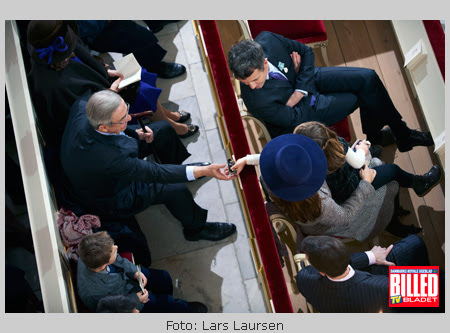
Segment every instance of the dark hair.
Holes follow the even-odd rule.
[[[305,223],[309,221],[313,221],[320,217],[322,213],[322,206],[321,199],[317,191],[315,194],[308,198],[304,200],[298,201],[288,201],[278,197],[271,192],[270,197],[283,214],[289,219],[293,222],[298,221]]]
[[[336,277],[343,274],[347,268],[350,262],[350,257],[346,247],[341,241],[334,237],[328,236],[308,236],[302,241],[301,248],[301,252],[307,254],[309,263],[320,272],[327,274],[330,277]]]
[[[299,134],[307,136],[313,140],[321,147],[324,152],[325,156],[327,160],[328,169],[328,173],[332,173],[342,167],[345,163],[345,156],[344,149],[342,144],[339,140],[337,134],[325,125],[319,122],[313,121],[309,122],[306,122],[299,125],[294,129],[294,134]]]
[[[233,45],[230,49],[228,55],[228,59],[229,67],[232,72],[237,79],[245,79],[252,75],[256,69],[260,70],[264,70],[264,55],[263,50],[260,44],[254,41],[250,40],[245,40]]]
[[[88,268],[95,269],[100,267],[106,264],[110,261],[112,253],[112,247],[114,244],[113,240],[106,231],[99,232],[84,236],[81,241],[78,247],[80,257],[83,262]]]
[[[134,295],[125,295],[121,294],[119,295],[110,295],[103,298],[99,300],[96,310],[97,313],[129,313],[133,312],[134,308],[136,308],[138,304],[137,300],[134,297]]]

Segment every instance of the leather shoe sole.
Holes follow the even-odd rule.
[[[158,74],[158,78],[169,79],[177,77],[184,74],[186,70],[185,66],[180,64],[176,63],[161,62],[159,66],[155,69],[149,71]]]
[[[379,135],[376,138],[372,137],[366,139],[371,142],[372,146],[373,145],[387,146],[395,143],[395,137],[390,127],[385,127],[380,131]]]
[[[236,232],[236,226],[231,223],[222,223],[218,222],[214,223],[206,222],[206,223],[202,231],[191,235],[184,233],[185,240],[192,241],[205,240],[214,241],[218,241],[226,238]]]
[[[430,146],[434,145],[434,141],[433,140],[430,132],[422,132],[414,130],[411,130],[411,133],[407,139],[401,140],[397,140],[397,146],[399,151],[401,152],[405,152],[410,151],[413,147],[418,146]]]
[[[439,184],[442,177],[442,173],[441,169],[437,166],[436,165],[431,168],[431,170],[425,175],[435,176],[436,178],[424,192],[417,192],[414,188],[415,193],[420,197],[422,197],[429,193],[433,188]],[[423,177],[425,176],[420,176]]]

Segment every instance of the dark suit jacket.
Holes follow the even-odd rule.
[[[253,90],[246,85],[241,83],[241,93],[246,106],[250,113],[265,123],[272,137],[288,133],[292,133],[297,124],[310,120],[306,113],[314,112],[310,105],[312,95],[317,92],[314,81],[315,67],[315,58],[313,50],[309,47],[301,43],[286,38],[280,35],[265,31],[259,34],[255,39],[263,48],[264,54],[268,61],[277,68],[280,61],[288,68],[288,73],[283,72],[289,81],[279,80],[267,80],[262,88]],[[295,89],[303,90],[308,92],[308,96],[304,97],[294,108],[285,105]],[[301,55],[301,62],[299,74],[295,75],[294,65],[290,56],[295,51]]]
[[[320,312],[381,312],[426,312],[427,308],[389,308],[389,271],[388,266],[380,265],[373,265],[369,267],[369,259],[365,253],[350,254],[350,264],[355,270],[355,275],[347,281],[341,282],[334,282],[323,276],[312,266],[308,266],[300,271],[297,277],[297,286],[304,297]],[[386,259],[394,263],[398,266],[426,266],[430,265],[426,246],[422,238],[416,235],[410,235],[395,243]],[[362,269],[368,270],[372,273],[360,270]],[[439,308],[430,308],[434,311]]]
[[[85,107],[89,96],[85,96],[73,105],[63,137],[61,148],[61,160],[65,176],[64,183],[66,197],[75,205],[79,205],[92,214],[103,215],[119,215],[127,216],[135,214],[148,206],[143,207],[144,202],[148,203],[147,197],[156,196],[157,186],[152,186],[152,183],[165,184],[187,182],[186,166],[180,165],[162,165],[139,159],[138,137],[134,130],[128,129],[124,132],[129,136],[118,135],[106,136],[95,131],[90,125],[87,119]],[[142,196],[147,198],[141,201]]]
[[[79,296],[88,308],[94,313],[100,299],[109,295],[128,294],[135,299],[140,311],[143,307],[136,293],[140,291],[139,284],[133,277],[138,268],[128,260],[121,257],[117,253],[117,259],[113,264],[116,268],[118,274],[104,274],[88,269],[81,259],[79,258],[77,266],[77,287]]]
[[[302,294],[312,306],[320,312],[328,313],[381,312],[391,312],[389,305],[389,280],[387,276],[381,275],[375,275],[357,269],[368,267],[369,261],[366,253],[359,253],[351,255],[351,265],[355,270],[355,275],[347,281],[341,282],[334,282],[323,276],[312,266],[308,266],[301,270],[297,277],[297,284],[299,289]]]

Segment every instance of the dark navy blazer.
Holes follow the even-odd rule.
[[[261,89],[252,89],[241,82],[241,93],[246,106],[251,114],[264,121],[272,137],[283,134],[292,133],[294,127],[300,123],[311,120],[307,115],[312,109],[310,105],[312,95],[317,92],[314,81],[315,67],[315,58],[313,50],[309,47],[303,44],[274,33],[263,31],[254,39],[263,47],[264,55],[272,65],[280,69],[279,63],[282,63],[287,69],[287,74],[284,70],[280,70],[289,80],[268,80]],[[308,96],[304,97],[294,108],[285,105],[296,88],[308,92]],[[301,57],[301,62],[298,75],[296,75],[293,62],[290,55],[294,51],[298,52]]]
[[[81,206],[90,213],[100,215],[132,215],[148,207],[148,199],[140,201],[140,197],[151,197],[156,195],[157,187],[151,184],[183,183],[187,181],[185,165],[162,165],[138,159],[138,145],[139,139],[134,130],[128,129],[124,132],[130,136],[118,135],[106,136],[95,131],[88,122],[85,109],[89,96],[87,95],[76,101],[72,107],[63,137],[61,148],[61,160],[65,176],[64,183],[66,196],[73,204]],[[142,207],[145,200],[147,207]]]
[[[344,312],[348,313],[359,312],[392,312],[394,308],[389,308],[389,289],[388,266],[382,266],[374,265],[369,267],[369,260],[367,255],[363,252],[350,255],[351,260],[350,264],[355,270],[355,275],[347,281],[338,282],[334,282],[323,276],[312,266],[308,266],[301,270],[297,276],[297,285],[300,291],[309,303],[320,312],[331,313],[337,313]],[[415,235],[411,235],[395,243],[386,260],[393,262],[398,266],[429,266],[428,253],[425,244],[419,236]],[[371,273],[360,270],[362,269],[368,269]]]

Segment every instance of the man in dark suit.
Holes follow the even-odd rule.
[[[429,266],[428,251],[423,241],[418,235],[411,235],[386,248],[375,246],[369,251],[349,255],[345,246],[338,238],[327,236],[308,236],[302,241],[301,250],[306,255],[310,265],[300,270],[297,279],[297,285],[300,291],[309,303],[320,312],[344,312],[348,313],[359,312],[381,312],[404,311],[405,308],[389,308],[389,271],[388,266]],[[443,289],[443,281],[440,281],[440,303],[443,309],[444,304]],[[407,312],[425,312],[427,308],[406,308]],[[441,308],[428,308],[428,311],[440,312]]]
[[[203,239],[216,241],[228,237],[236,231],[235,225],[230,223],[206,223],[207,211],[196,204],[190,191],[184,183],[205,176],[210,176],[222,180],[228,180],[234,178],[225,175],[222,170],[226,165],[212,164],[208,166],[158,164],[143,160],[145,147],[153,142],[153,133],[148,126],[146,134],[142,129],[134,130],[126,126],[131,119],[128,106],[118,94],[109,90],[103,90],[92,95],[88,101],[80,99],[72,107],[62,141],[61,150],[61,158],[64,174],[64,185],[65,207],[79,214],[84,213],[99,215],[103,222],[137,214],[151,205],[164,204],[168,209],[183,225],[185,239],[192,241]],[[160,150],[170,150],[170,146],[158,148]],[[145,141],[147,145],[142,145],[140,141]],[[147,156],[150,150],[146,148]]]
[[[329,126],[345,118],[359,107],[361,112],[362,129],[371,143],[387,145],[393,143],[393,134],[400,152],[410,151],[414,146],[429,146],[434,144],[430,132],[424,133],[409,129],[393,104],[383,84],[374,70],[365,68],[335,67],[315,67],[315,59],[313,50],[305,45],[270,32],[264,31],[257,36],[254,41],[246,40],[232,46],[229,52],[229,66],[234,75],[241,83],[241,95],[250,113],[265,123],[272,137],[292,132],[298,124],[309,121],[319,121]],[[389,125],[389,129],[382,130],[384,125]]]

